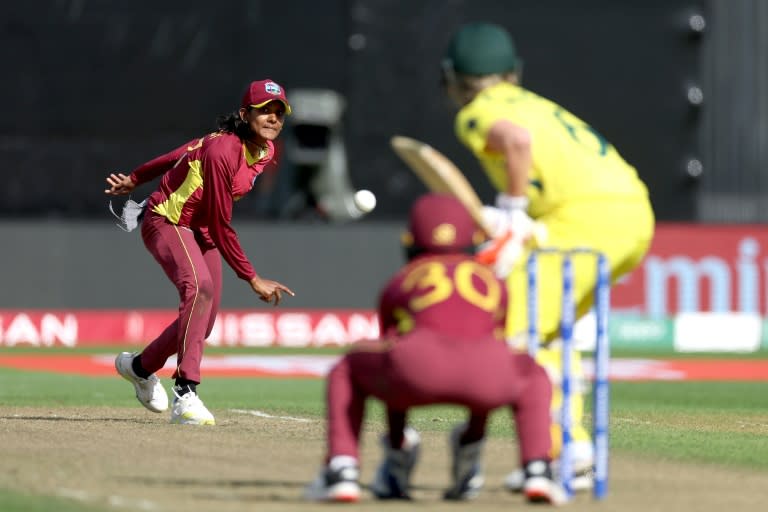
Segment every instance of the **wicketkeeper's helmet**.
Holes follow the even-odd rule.
[[[484,235],[463,205],[454,197],[444,194],[428,193],[417,199],[410,210],[408,230],[403,236],[402,242],[408,253],[409,258],[418,254],[429,253],[441,254],[448,253],[473,253],[477,245],[484,241]]]

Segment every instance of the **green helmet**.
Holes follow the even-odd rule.
[[[514,43],[509,33],[501,26],[488,23],[473,23],[464,25],[455,33],[448,46],[443,62],[444,71],[472,75],[484,75],[517,71],[519,64],[519,60]]]

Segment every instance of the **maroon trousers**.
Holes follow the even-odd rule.
[[[346,455],[358,458],[359,440],[367,397],[372,396],[384,402],[392,417],[402,416],[411,407],[440,403],[466,406],[476,420],[482,419],[481,425],[474,424],[472,428],[484,428],[484,421],[491,410],[508,405],[513,415],[520,446],[521,462],[548,458],[551,446],[550,425],[551,384],[544,369],[526,354],[512,352],[503,342],[494,339],[476,340],[455,340],[425,329],[407,334],[389,346],[381,341],[364,341],[359,343],[336,364],[328,375],[327,385],[328,457]]]
[[[219,308],[222,285],[222,265],[219,249],[200,246],[192,230],[169,223],[166,218],[148,211],[141,225],[142,238],[146,247],[160,265],[180,294],[179,317],[144,349],[141,355],[142,366],[148,371],[153,373],[161,369],[171,355],[177,354],[177,365],[173,378],[179,377],[198,383],[200,382],[200,368],[205,340],[210,334]]]

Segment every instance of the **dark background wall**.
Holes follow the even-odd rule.
[[[108,309],[113,308],[176,308],[179,295],[149,253],[144,249],[139,232],[125,233],[109,222],[47,220],[0,222],[0,238],[3,244],[0,260],[0,308]],[[286,297],[280,308],[375,308],[379,289],[404,260],[399,245],[401,227],[398,223],[354,224],[321,226],[292,223],[236,222],[236,226],[244,249],[261,275],[284,283],[296,293],[296,297]],[[223,308],[272,308],[257,299],[246,282],[239,280],[225,264],[222,303]]]
[[[709,15],[711,27],[702,42],[703,53],[706,57],[702,63],[702,81],[706,97],[700,124],[700,144],[705,168],[700,180],[697,202],[697,219],[707,222],[768,222],[768,103],[768,2],[760,0],[738,0],[732,2],[718,0],[709,2]]]
[[[298,292],[288,307],[372,307],[379,284],[402,262],[397,240],[409,203],[425,189],[389,150],[388,139],[397,132],[426,140],[458,162],[487,202],[493,194],[477,164],[453,136],[452,110],[438,87],[438,66],[450,34],[463,22],[493,20],[511,29],[525,63],[523,83],[581,116],[616,145],[647,183],[660,221],[768,222],[767,148],[768,92],[766,81],[768,7],[764,0],[389,0],[179,1],[44,0],[0,3],[0,56],[4,73],[0,86],[0,160],[3,164],[0,209],[0,307],[173,307],[176,295],[135,234],[123,234],[112,224],[103,190],[107,172],[128,169],[213,128],[216,116],[236,109],[245,83],[269,76],[289,89],[326,88],[340,92],[348,102],[342,129],[348,157],[349,177],[355,188],[373,189],[380,201],[373,214],[355,223],[323,224],[272,219],[262,206],[271,196],[281,202],[283,167],[262,176],[265,186],[236,204],[235,223],[247,252],[261,273],[284,281]],[[251,292],[227,270],[224,307],[258,307]],[[688,94],[700,86],[704,103],[693,104]],[[703,15],[704,31],[691,29],[694,14]]]
[[[465,21],[493,20],[511,29],[525,63],[524,84],[560,103],[589,122],[615,144],[648,183],[659,219],[694,219],[695,189],[682,173],[684,157],[696,151],[697,118],[691,116],[684,92],[685,83],[698,77],[701,46],[685,24],[689,13],[706,9],[704,2],[685,0],[518,0],[514,2],[483,0],[284,0],[278,3],[253,0],[219,2],[185,1],[146,1],[51,0],[34,2],[3,2],[0,11],[0,45],[4,78],[0,85],[4,114],[0,120],[0,157],[5,165],[5,186],[0,188],[0,216],[94,218],[103,215],[105,202],[101,189],[106,172],[116,169],[128,170],[152,157],[211,129],[217,115],[236,109],[244,85],[250,80],[269,76],[291,88],[331,88],[345,95],[348,103],[343,129],[348,152],[350,177],[356,188],[370,188],[381,201],[371,220],[401,219],[410,201],[424,189],[394,157],[386,142],[396,132],[426,140],[455,160],[468,174],[484,198],[491,199],[491,190],[469,153],[457,144],[452,131],[452,110],[438,87],[438,64],[451,33]],[[240,207],[258,218],[257,200]]]

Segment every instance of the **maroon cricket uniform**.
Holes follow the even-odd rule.
[[[233,202],[252,189],[254,181],[274,157],[274,146],[270,140],[260,155],[252,155],[237,135],[224,132],[216,132],[190,142],[135,169],[129,177],[138,185],[163,175],[159,187],[149,198],[146,215],[142,223],[142,235],[145,245],[177,288],[180,296],[179,317],[145,348],[141,356],[142,365],[150,374],[158,371],[172,354],[177,354],[177,367],[174,376],[200,383],[200,364],[205,340],[213,327],[220,301],[222,282],[222,257],[241,279],[249,280],[257,275],[242,249],[236,233],[231,225]]]
[[[382,400],[390,411],[406,412],[409,407],[440,403],[465,405],[483,423],[489,411],[502,406],[510,406],[514,413],[523,461],[546,458],[550,449],[549,414],[551,386],[544,370],[525,354],[512,352],[502,340],[507,299],[505,283],[496,278],[490,268],[473,260],[469,255],[453,254],[449,255],[427,255],[415,258],[392,278],[381,292],[379,310],[383,340],[359,342],[329,373],[327,389],[329,458],[339,455],[358,457],[358,445],[366,397],[372,396]]]
[[[397,273],[382,290],[379,301],[379,316],[381,331],[384,336],[405,334],[415,328],[426,329],[453,337],[474,340],[496,336],[496,340],[503,340],[507,299],[506,286],[482,265],[472,265],[469,257],[461,254],[422,256],[412,261]]]

